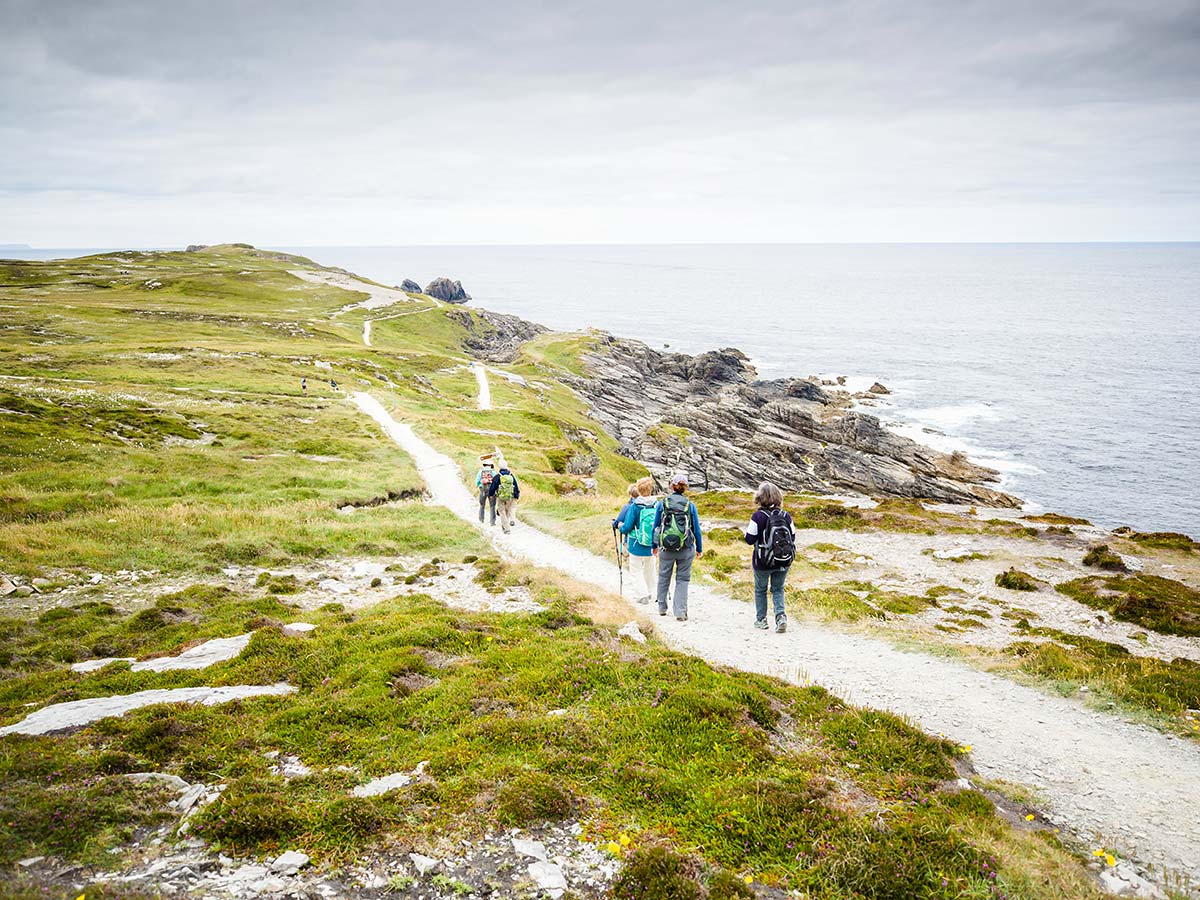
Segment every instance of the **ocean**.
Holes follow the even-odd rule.
[[[871,411],[898,431],[943,451],[958,449],[1003,473],[1003,487],[1041,509],[1083,516],[1101,525],[1200,533],[1200,243],[1173,244],[657,245],[459,246],[284,248],[389,284],[409,276],[424,285],[440,274],[461,280],[476,304],[567,331],[595,327],[691,353],[716,347],[738,347],[750,357],[763,378],[844,375],[852,388],[880,381],[893,392]],[[43,258],[51,251],[13,251],[10,255]]]

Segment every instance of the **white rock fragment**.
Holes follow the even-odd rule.
[[[271,865],[271,872],[287,875],[293,875],[309,863],[309,857],[301,851],[288,850],[275,859]]]
[[[18,865],[22,867],[29,868],[44,860],[45,856],[36,856],[19,860]]]
[[[560,867],[556,864],[540,860],[529,865],[528,870],[529,876],[537,885],[539,889],[545,891],[555,900],[563,894],[567,888],[567,881]]]
[[[291,636],[301,636],[309,633],[316,629],[316,625],[304,622],[286,623],[282,628],[282,632],[286,635]]]
[[[349,576],[353,578],[382,577],[386,571],[386,564],[366,561],[361,561],[354,564],[350,571]]]
[[[410,773],[395,773],[375,779],[352,789],[352,794],[357,797],[367,797],[381,795],[390,791],[405,787],[422,774],[428,761],[423,761]]]
[[[236,658],[247,646],[252,636],[249,632],[235,637],[212,639],[172,657],[162,657],[135,663],[130,667],[134,671],[151,671],[194,670],[206,668],[217,663]]]
[[[122,662],[127,662],[132,663],[136,662],[136,657],[118,657],[116,658],[105,658],[88,660],[72,664],[70,668],[73,671],[81,673],[87,673],[99,670],[109,665]]]
[[[91,698],[54,704],[34,712],[18,723],[0,728],[0,735],[13,733],[40,735],[71,728],[81,727],[103,718],[122,715],[133,710],[147,706],[168,703],[200,703],[206,705],[215,705],[249,697],[286,695],[294,692],[295,688],[285,682],[272,685],[256,686],[226,686],[147,690],[121,696]]]
[[[125,777],[136,782],[142,782],[156,781],[167,785],[178,791],[187,791],[192,785],[177,776],[166,773],[152,772],[138,772],[136,773],[128,773]]]
[[[640,630],[637,621],[630,621],[620,628],[618,632],[619,636],[627,638],[637,643],[646,644],[646,637]]]
[[[514,837],[512,841],[514,851],[520,854],[542,861],[548,861],[547,851],[543,843],[539,841]]]
[[[350,586],[336,579],[329,578],[319,582],[318,587],[328,592],[340,595],[345,595],[352,591]]]
[[[410,853],[409,858],[418,873],[422,877],[432,871],[440,865],[440,861],[436,859],[416,853]]]

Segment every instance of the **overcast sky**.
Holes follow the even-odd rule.
[[[1200,240],[1200,0],[907,0],[656,2],[422,2],[274,0],[0,0],[0,241],[58,247],[162,245],[240,240],[266,245],[753,241]]]

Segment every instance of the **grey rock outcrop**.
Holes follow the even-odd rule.
[[[960,455],[945,455],[885,429],[876,417],[848,409],[851,399],[844,391],[830,391],[806,379],[759,380],[744,354],[730,347],[693,356],[655,351],[643,343],[602,334],[582,358],[589,377],[570,379],[573,387],[591,403],[593,414],[620,443],[624,453],[645,463],[658,476],[678,467],[688,470],[699,486],[747,489],[768,478],[786,489],[823,493],[854,491],[877,497],[901,497],[1008,507],[1019,506],[1019,500],[987,486],[1000,480],[997,471],[973,464]]]
[[[451,304],[464,304],[472,298],[463,288],[461,282],[444,277],[435,278],[425,289],[424,294]]]
[[[477,358],[493,362],[510,362],[515,359],[521,344],[547,331],[545,327],[511,315],[496,313],[485,310],[476,310],[474,314],[460,310],[452,310],[447,315],[469,333],[463,342],[465,351]]]
[[[422,293],[422,288],[418,283],[411,279],[405,278],[399,287],[401,290],[412,293]]]

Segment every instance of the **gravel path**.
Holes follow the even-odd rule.
[[[1097,846],[1101,844],[1146,864],[1200,878],[1200,748],[1116,717],[1091,712],[1077,702],[1048,695],[948,659],[901,651],[882,641],[832,630],[810,622],[792,622],[785,636],[753,630],[751,608],[698,583],[692,588],[688,622],[678,623],[671,617],[653,619],[658,635],[671,646],[719,664],[780,677],[793,682],[819,684],[849,701],[898,713],[931,733],[942,733],[973,748],[972,759],[981,776],[1026,785],[1044,799],[1044,811],[1060,827]],[[351,399],[413,458],[434,500],[468,522],[477,524],[477,505],[453,461],[417,437],[410,426],[398,422],[369,394],[358,392]],[[618,577],[613,562],[520,524],[510,535],[486,532],[496,546],[509,555],[563,571],[580,580],[615,593]]]

